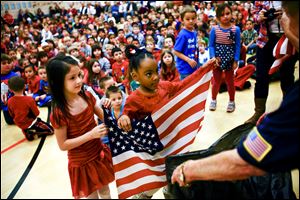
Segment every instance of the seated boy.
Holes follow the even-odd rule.
[[[21,129],[25,136],[27,140],[31,141],[35,139],[35,135],[39,136],[46,135],[51,135],[55,132],[51,125],[43,121],[38,117],[39,113],[39,110],[33,98],[29,96],[24,96],[23,94],[25,87],[25,81],[22,77],[14,76],[8,80],[8,87],[15,95],[8,100],[8,110],[14,121],[17,126]]]
[[[113,57],[115,60],[114,64],[112,66],[112,75],[114,79],[117,83],[121,83],[125,78],[127,73],[129,63],[124,59],[123,54],[121,49],[117,47],[116,47],[112,49],[112,53]]]
[[[41,107],[46,106],[50,106],[51,104],[52,99],[52,95],[49,93],[49,89],[47,76],[46,69],[44,66],[40,66],[38,69],[38,75],[40,78],[39,84],[39,88],[37,92],[33,94],[33,97],[37,103],[38,106]]]

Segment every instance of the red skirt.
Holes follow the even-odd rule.
[[[69,161],[68,167],[70,179],[71,183],[72,191],[74,198],[83,198],[88,196],[95,191],[102,188],[104,186],[115,180],[114,175],[111,152],[108,146],[102,143],[103,147],[98,154],[90,159],[84,163]]]

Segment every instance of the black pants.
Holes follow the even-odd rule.
[[[267,98],[268,96],[269,84],[269,79],[270,77],[268,73],[275,59],[273,55],[273,50],[280,37],[274,34],[269,34],[269,40],[266,45],[262,48],[257,47],[256,58],[256,81],[254,90],[255,98]],[[291,86],[294,82],[294,70],[295,64],[298,59],[298,54],[291,57],[286,61],[283,64],[280,69],[280,74],[281,88],[283,92]]]
[[[283,63],[279,70],[280,72],[280,81],[281,90],[285,93],[289,88],[295,81],[294,73],[295,69],[295,65],[298,59],[299,59],[299,55],[298,52],[294,55],[293,55],[287,60]]]
[[[6,123],[9,125],[15,124],[14,123],[13,119],[9,113],[9,111],[7,110],[1,110],[3,111],[3,115]]]

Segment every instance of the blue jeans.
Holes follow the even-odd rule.
[[[250,53],[252,50],[252,53],[254,53],[256,49],[257,46],[256,43],[254,43],[250,45],[247,49],[247,53]]]

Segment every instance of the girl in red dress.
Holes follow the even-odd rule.
[[[52,110],[50,118],[57,139],[58,145],[61,150],[67,150],[69,162],[68,168],[72,191],[74,198],[99,198],[98,194],[105,199],[110,198],[110,192],[108,184],[114,180],[114,176],[111,153],[107,145],[103,144],[99,138],[104,137],[107,133],[107,127],[103,124],[97,126],[94,116],[94,113],[103,121],[103,110],[97,106],[95,98],[89,92],[85,92],[82,88],[82,74],[77,62],[72,57],[61,54],[49,61],[46,67],[50,90],[53,96],[53,101]]]
[[[214,67],[218,65],[216,58],[210,60],[200,68],[191,75],[181,81],[176,82],[164,81],[160,81],[156,62],[152,55],[148,52],[139,49],[133,45],[128,45],[125,51],[126,55],[130,60],[129,68],[129,72],[133,79],[139,82],[140,84],[139,88],[134,91],[127,97],[122,115],[119,117],[118,122],[119,127],[128,132],[131,130],[131,119],[140,119],[146,116],[151,114],[155,109],[157,105],[166,102],[171,98],[190,81],[198,78],[201,73],[210,71]],[[159,189],[153,189],[155,190],[146,191],[136,195],[132,198],[139,198],[144,199],[149,198]]]

